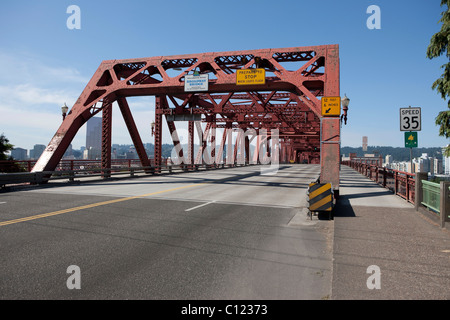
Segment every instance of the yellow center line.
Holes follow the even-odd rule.
[[[121,202],[149,196],[179,190],[203,185],[206,183],[199,183],[195,184],[159,191],[146,194],[128,197],[122,198],[90,204],[61,210],[56,211],[48,213],[40,214],[22,218],[0,222],[0,227],[3,226],[22,222],[44,218],[66,213],[78,211],[95,207]]]

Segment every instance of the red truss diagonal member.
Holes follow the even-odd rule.
[[[247,130],[279,129],[281,160],[321,164],[321,182],[331,182],[337,191],[339,184],[340,132],[339,117],[322,117],[320,99],[324,96],[339,96],[339,45],[318,46],[253,50],[152,57],[147,58],[103,61],[70,111],[34,167],[33,171],[53,171],[79,129],[90,118],[104,109],[102,163],[104,167],[110,166],[110,153],[108,149],[111,131],[111,105],[117,101],[128,126],[129,131],[143,165],[148,166],[149,162],[126,101],[126,97],[141,96],[155,96],[155,165],[161,165],[162,117],[170,115],[169,127],[174,131],[174,116],[186,116],[189,120],[189,132],[194,132],[194,115],[201,116],[202,121],[215,128],[237,128]],[[260,84],[237,85],[237,70],[256,68],[265,70],[265,82]],[[209,75],[207,92],[185,92],[185,76],[194,74]],[[190,139],[186,160],[193,161],[193,139]],[[224,133],[219,151],[223,150],[226,137]]]

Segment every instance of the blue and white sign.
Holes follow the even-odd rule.
[[[208,74],[203,74],[205,75],[186,75],[185,78],[185,92],[202,91],[208,91],[208,86],[209,78]]]

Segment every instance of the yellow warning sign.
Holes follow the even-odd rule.
[[[339,97],[322,97],[321,102],[322,112],[322,116],[340,116],[340,112],[341,108],[340,109],[341,102],[341,98]]]
[[[331,211],[333,208],[333,196],[330,183],[321,184],[319,183],[311,183],[308,190],[309,194],[309,211]]]
[[[236,75],[236,85],[248,85],[265,84],[265,69],[257,68],[259,69],[249,69],[237,70]]]

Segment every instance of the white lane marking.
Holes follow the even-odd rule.
[[[5,204],[7,202],[0,202],[0,204]]]
[[[185,210],[185,212],[186,212],[197,209],[198,208],[208,205],[217,201],[214,201],[216,200],[212,201],[196,206]]]

